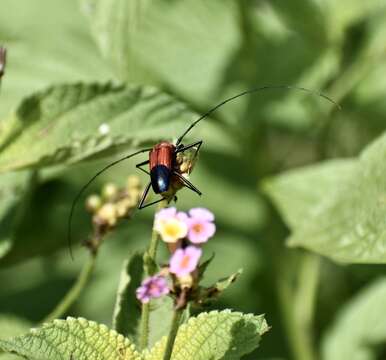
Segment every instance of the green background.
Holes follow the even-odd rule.
[[[336,262],[333,255],[324,257],[299,248],[286,248],[285,241],[293,224],[286,224],[262,189],[267,179],[286,170],[330,159],[355,157],[386,129],[386,8],[380,1],[344,0],[240,1],[221,0],[151,1],[98,0],[2,0],[0,14],[0,43],[7,47],[9,56],[0,96],[0,171],[0,197],[12,205],[1,208],[0,251],[0,311],[36,323],[47,315],[71,286],[87,256],[79,244],[91,229],[89,215],[81,209],[76,212],[74,262],[70,259],[66,237],[67,219],[71,203],[78,190],[96,171],[117,156],[160,141],[176,139],[195,117],[189,112],[166,109],[161,120],[147,121],[153,114],[134,113],[129,123],[117,122],[115,137],[105,151],[93,148],[89,156],[67,154],[35,161],[35,149],[41,157],[46,149],[74,134],[57,130],[47,143],[31,144],[19,134],[34,128],[34,115],[28,111],[20,125],[15,123],[14,111],[26,96],[54,85],[80,83],[104,83],[152,86],[180,101],[196,114],[201,114],[222,100],[246,89],[267,85],[297,85],[322,91],[340,104],[341,110],[320,97],[295,90],[271,90],[244,97],[221,108],[192,131],[187,141],[204,140],[191,180],[204,194],[201,198],[185,189],[179,193],[177,207],[184,210],[197,206],[207,207],[216,214],[217,234],[204,249],[207,257],[214,252],[216,256],[208,271],[207,283],[243,268],[243,274],[213,307],[265,314],[271,329],[263,338],[260,348],[245,359],[312,359],[303,348],[310,339],[314,353],[319,354],[324,337],[333,337],[343,347],[335,321],[346,303],[385,271],[385,265],[344,265]],[[70,312],[70,316],[80,316],[110,325],[121,266],[128,254],[146,247],[150,237],[154,208],[147,208],[119,226],[107,239],[100,252],[95,275]],[[135,164],[146,159],[146,154],[121,164],[98,179],[92,187],[97,190],[108,180],[123,186],[128,175],[137,173]],[[368,340],[371,351],[358,359],[381,359],[386,332]],[[72,123],[71,131],[85,132],[93,140],[90,124],[95,112]],[[7,198],[9,184],[20,183],[14,199]],[[305,185],[317,191],[318,179],[312,179]],[[314,201],[330,196],[327,188]],[[99,117],[99,121],[108,123],[112,119]],[[152,110],[163,111],[161,103]],[[301,323],[303,314],[310,322]]]

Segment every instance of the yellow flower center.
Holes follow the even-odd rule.
[[[161,221],[158,223],[156,228],[159,233],[164,241],[166,242],[173,243],[187,235],[187,225],[183,222],[178,219],[174,218],[173,219],[169,219],[165,221]]]
[[[174,223],[167,223],[164,228],[164,234],[172,238],[177,238],[180,232],[180,228],[179,228],[178,224]]]

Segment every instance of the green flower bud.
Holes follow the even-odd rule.
[[[115,184],[111,183],[106,183],[108,184],[105,184],[102,190],[102,195],[104,199],[109,200],[113,200],[118,194],[118,188]]]
[[[91,195],[86,199],[86,208],[89,212],[93,213],[97,211],[102,205],[102,201],[101,197],[95,194]]]

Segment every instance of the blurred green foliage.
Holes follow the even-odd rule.
[[[342,105],[341,111],[319,97],[296,91],[267,91],[242,98],[219,109],[190,133],[188,140],[205,140],[192,179],[204,194],[202,199],[184,189],[179,194],[178,207],[206,206],[215,213],[218,233],[206,250],[217,253],[206,278],[209,283],[240,268],[245,268],[237,283],[225,293],[216,307],[265,314],[272,329],[249,359],[317,359],[318,355],[325,360],[349,358],[362,341],[368,345],[360,359],[374,359],[381,354],[386,335],[383,330],[371,332],[371,314],[384,299],[381,281],[361,293],[362,289],[384,273],[385,265],[343,265],[334,261],[384,263],[386,184],[384,179],[385,137],[381,138],[357,157],[363,149],[386,130],[386,4],[376,0],[300,0],[290,1],[214,0],[156,1],[94,0],[2,0],[0,15],[0,42],[8,48],[8,62],[0,96],[0,280],[3,285],[0,294],[0,312],[36,323],[46,316],[71,286],[88,254],[76,245],[75,261],[71,261],[66,244],[66,226],[70,205],[79,188],[99,169],[117,157],[162,140],[174,140],[199,115],[226,97],[255,86],[289,84],[321,90]],[[110,235],[101,249],[94,278],[69,313],[110,325],[122,263],[129,253],[144,249],[149,240],[154,209],[147,208]],[[94,190],[109,180],[122,185],[144,155],[117,166],[94,182]],[[79,245],[91,230],[89,215],[80,208],[75,215],[74,235]],[[349,233],[362,250],[342,252],[336,240]],[[374,236],[369,257],[361,235],[364,220]],[[290,168],[324,162],[320,164],[274,177]],[[110,134],[104,138],[98,130],[104,122],[110,126]],[[286,247],[285,240],[292,231],[289,243],[315,252]],[[342,219],[351,219],[345,229],[334,227]],[[280,215],[273,207],[267,193],[276,202]],[[376,314],[383,319],[382,307]],[[359,326],[364,333],[352,330]]]

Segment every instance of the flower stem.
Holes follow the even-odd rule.
[[[150,276],[154,274],[156,270],[156,256],[159,240],[159,236],[157,232],[153,229],[151,238],[149,246],[144,256],[144,270],[145,276]],[[139,346],[142,351],[148,347],[149,331],[150,303],[145,303],[147,304],[142,304],[142,310],[140,324],[140,333]],[[168,202],[165,200],[160,202],[157,208],[157,211],[167,206]]]
[[[91,276],[95,267],[96,259],[96,254],[91,254],[88,260],[83,267],[76,281],[59,304],[55,308],[42,322],[49,322],[55,319],[59,318],[64,315],[77,299],[81,293]]]
[[[167,340],[165,352],[163,358],[163,360],[170,360],[172,353],[174,344],[177,334],[180,323],[181,317],[184,310],[185,309],[175,309],[169,334]]]

